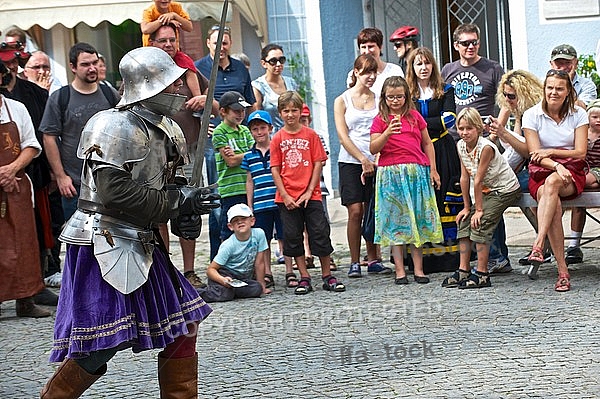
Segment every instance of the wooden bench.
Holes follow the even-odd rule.
[[[586,218],[590,218],[597,223],[600,224],[600,220],[596,217],[587,211],[588,208],[600,208],[600,190],[586,190],[581,195],[574,199],[565,201],[562,201],[563,208],[585,207],[586,209]],[[524,192],[515,206],[519,207],[537,233],[537,219],[531,208],[536,208],[538,204],[537,203],[528,192]],[[530,279],[536,279],[538,278],[537,274],[539,267],[531,265],[527,274]],[[582,237],[582,246],[593,241],[600,239],[600,235],[593,237]],[[550,248],[547,239],[544,248],[544,254]],[[565,239],[569,239],[572,237],[565,237]]]

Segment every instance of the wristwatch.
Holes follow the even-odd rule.
[[[557,167],[561,164],[559,162],[555,161],[553,165],[553,169],[556,171],[557,171]]]

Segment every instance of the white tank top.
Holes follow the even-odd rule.
[[[369,149],[370,143],[370,130],[374,118],[378,113],[377,106],[370,110],[359,110],[354,107],[349,90],[342,93],[342,98],[346,106],[346,110],[344,116],[346,124],[348,128],[348,134],[350,139],[359,150],[372,162],[375,160],[375,156],[371,154]],[[338,162],[360,164],[361,162],[348,153],[344,147],[340,146]]]

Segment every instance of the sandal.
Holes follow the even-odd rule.
[[[451,275],[445,278],[442,283],[442,287],[449,288],[453,288],[458,286],[459,285],[469,277],[470,273],[469,271],[466,271],[459,269],[456,271]]]
[[[532,250],[529,256],[528,257],[528,261],[529,261],[531,265],[540,267],[539,266],[544,262],[544,258],[543,249],[539,247],[535,246],[533,246]]]
[[[270,288],[274,287],[274,279],[272,274],[265,274],[264,279],[266,288]]]
[[[288,273],[285,275],[286,285],[289,288],[296,288],[298,285],[298,280],[296,275],[294,274],[296,273]]]
[[[332,259],[334,258],[330,258],[330,271],[338,271],[337,266],[334,260]]]
[[[560,292],[566,292],[570,290],[570,275],[567,273],[560,273],[557,281],[555,284],[555,291]]]
[[[479,288],[490,287],[492,286],[490,278],[488,273],[481,272],[477,272],[471,274],[457,286],[460,289],[470,289]]]
[[[296,287],[294,291],[294,294],[299,295],[303,295],[308,294],[308,293],[313,291],[313,288],[311,284],[311,279],[308,277],[302,277],[299,283]]]
[[[323,277],[323,289],[327,291],[338,292],[344,292],[346,289],[345,285],[340,281],[337,280],[334,276],[330,275]]]

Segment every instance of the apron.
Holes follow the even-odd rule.
[[[4,192],[0,187],[0,236],[0,272],[2,276],[0,280],[0,301],[30,297],[42,290],[43,286],[41,276],[40,260],[33,208],[31,182],[22,169],[16,174],[20,179],[19,183],[20,192],[14,191],[10,193]],[[0,124],[0,166],[10,164],[20,155],[20,137],[17,124],[13,121],[7,106],[9,122]]]

